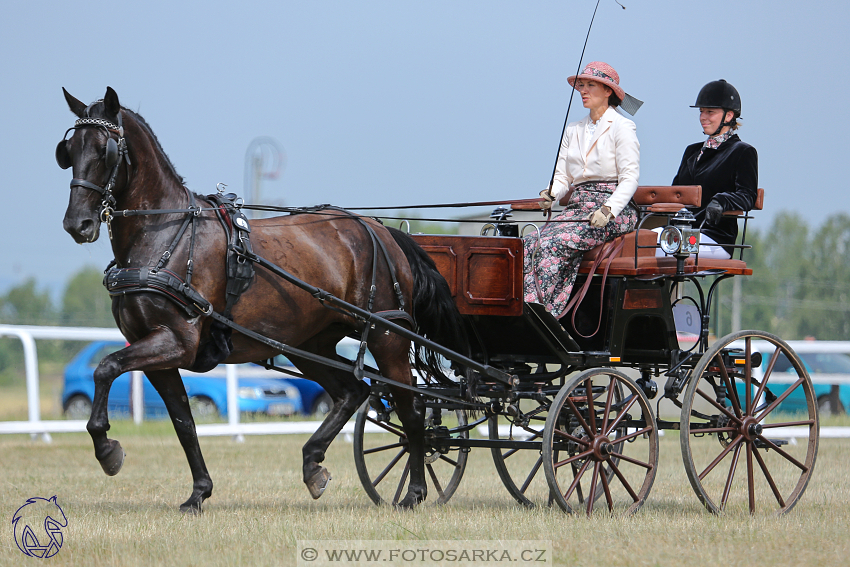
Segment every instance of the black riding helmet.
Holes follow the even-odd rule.
[[[733,111],[733,119],[728,122],[722,121],[717,130],[712,136],[719,134],[723,127],[733,125],[736,119],[740,117],[741,107],[741,101],[740,96],[736,88],[721,78],[720,80],[709,82],[700,90],[695,103],[691,108],[721,108],[724,112],[724,118],[727,111]]]

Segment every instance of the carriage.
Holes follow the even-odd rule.
[[[640,212],[638,229],[607,246],[620,252],[608,256],[602,246],[586,252],[572,296],[586,294],[569,315],[558,321],[540,304],[522,302],[522,247],[517,226],[503,220],[485,227],[482,237],[414,235],[414,239],[431,255],[452,289],[472,341],[472,358],[505,371],[514,381],[485,380],[476,392],[484,407],[469,415],[467,405],[427,396],[430,390],[452,398],[463,398],[464,380],[454,389],[423,385],[428,407],[428,477],[441,503],[449,500],[461,481],[471,447],[489,448],[498,474],[511,496],[525,506],[556,503],[562,510],[591,514],[597,507],[615,513],[632,513],[644,503],[653,484],[658,466],[658,436],[678,431],[685,471],[700,501],[713,513],[737,507],[788,512],[799,500],[811,476],[817,452],[819,426],[816,400],[805,367],[784,340],[762,331],[739,331],[709,343],[710,315],[718,284],[727,279],[753,273],[741,258],[746,244],[737,245],[738,260],[699,259],[686,209],[700,204],[700,186],[643,187],[634,196]],[[372,396],[357,415],[354,449],[358,475],[373,502],[396,501],[406,477],[405,438],[393,413],[392,397],[384,384],[372,384]],[[700,333],[691,337],[678,333],[673,308],[684,303],[694,306]],[[805,415],[786,415],[776,408],[798,387],[803,391],[808,406]],[[771,371],[780,355],[790,360],[795,373],[771,378]],[[656,258],[657,234],[644,227],[668,226],[661,234],[667,256]],[[680,413],[680,419],[662,419],[658,410],[662,400]],[[539,205],[534,200],[512,204],[515,210],[537,209]],[[744,241],[749,212],[735,211],[726,214],[742,218]],[[365,433],[368,426],[389,434],[376,439]],[[761,209],[765,192],[760,188],[754,209]],[[469,435],[486,429],[486,439]]]
[[[323,495],[331,475],[322,465],[326,448],[355,413],[354,465],[370,499],[411,508],[427,498],[443,504],[457,491],[472,447],[489,448],[499,475],[509,493],[524,506],[556,504],[567,512],[631,514],[645,502],[658,472],[659,435],[678,433],[686,473],[699,499],[713,513],[737,507],[786,513],[800,500],[813,471],[820,427],[812,382],[799,358],[782,339],[761,331],[740,331],[708,343],[710,314],[718,285],[729,277],[750,275],[739,244],[739,259],[709,260],[698,257],[698,234],[686,209],[700,204],[700,187],[641,187],[633,198],[640,210],[638,230],[586,255],[575,290],[576,301],[569,316],[557,320],[541,305],[522,301],[522,232],[502,211],[486,236],[408,235],[369,218],[330,206],[291,209],[253,206],[289,214],[248,223],[235,196],[194,194],[186,188],[145,120],[121,105],[110,87],[104,98],[87,106],[65,91],[66,101],[78,119],[55,149],[58,165],[74,172],[64,226],[78,243],[93,242],[105,222],[116,259],[103,281],[113,299],[113,314],[130,346],[103,359],[94,372],[95,392],[88,428],[103,472],[117,475],[126,456],[119,442],[108,438],[107,396],[113,380],[125,371],[143,370],[163,399],[192,471],[194,490],[180,511],[198,512],[214,487],[202,456],[179,368],[206,371],[219,363],[263,362],[269,369],[282,351],[305,376],[319,382],[335,401],[333,409],[303,448],[303,480],[314,499]],[[677,335],[674,311],[684,304],[695,314],[700,328],[690,346]],[[334,347],[343,336],[356,336],[362,343],[355,361],[340,359]],[[794,391],[804,393],[807,410],[793,414],[781,413],[781,403]],[[784,355],[794,372],[773,373],[774,364]],[[655,226],[663,226],[660,241],[666,257],[656,257]],[[514,210],[537,209],[536,201],[511,202]],[[449,361],[455,377],[444,375],[437,354]],[[367,345],[380,368],[363,363]],[[410,344],[420,380],[411,373]],[[741,211],[745,235],[749,212]]]

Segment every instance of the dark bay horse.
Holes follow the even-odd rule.
[[[120,106],[116,92],[108,87],[104,98],[87,106],[63,90],[70,109],[78,118],[71,136],[57,145],[57,160],[63,168],[73,167],[70,201],[62,224],[78,244],[96,241],[101,223],[115,210],[171,210],[176,212],[122,217],[114,215],[109,230],[117,268],[153,268],[174,243],[167,268],[185,280],[190,257],[193,268],[191,286],[220,313],[225,307],[227,242],[224,229],[207,200],[188,191],[147,123],[136,113]],[[323,215],[297,214],[251,221],[250,239],[254,252],[300,279],[364,309],[373,275],[372,242],[363,222],[378,236],[395,268],[402,298],[414,310],[419,333],[453,349],[450,327],[460,328],[447,284],[409,237],[371,220],[331,211]],[[95,455],[106,473],[114,476],[123,465],[124,451],[117,441],[108,438],[107,398],[112,381],[122,373],[142,369],[163,399],[192,471],[194,489],[180,511],[200,511],[202,502],[211,495],[213,484],[202,457],[188,400],[178,369],[192,368],[211,344],[211,317],[190,313],[162,294],[141,292],[113,297],[112,314],[130,346],[104,358],[94,372],[95,394],[87,428],[94,442]],[[252,283],[231,309],[234,322],[273,340],[336,360],[335,346],[342,337],[358,334],[360,324],[351,317],[325,307],[305,291],[258,267]],[[321,464],[330,443],[369,395],[369,386],[350,373],[299,357],[290,357],[297,368],[324,387],[333,400],[333,409],[303,448],[303,479],[314,499],[322,494],[331,475]],[[412,507],[426,498],[423,435],[425,406],[417,393],[394,387],[394,401],[410,443],[410,483],[400,506]],[[383,375],[401,384],[413,384],[409,356],[410,340],[378,329],[369,334],[368,345]],[[266,360],[280,351],[235,331],[226,364]],[[387,261],[375,263],[376,290],[373,311],[400,309]],[[192,202],[206,210],[197,215],[192,231],[180,232]]]

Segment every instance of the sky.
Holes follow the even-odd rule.
[[[189,188],[200,194],[213,193],[218,182],[245,196],[246,154],[259,137],[274,138],[286,159],[277,178],[262,179],[258,200],[263,203],[297,206],[327,203],[345,207],[395,206],[533,197],[548,185],[571,92],[566,79],[575,72],[596,2],[592,0],[512,2],[495,0],[369,1],[216,1],[76,2],[32,0],[6,2],[0,22],[0,104],[6,109],[0,139],[0,194],[4,208],[0,293],[30,278],[58,297],[68,279],[83,266],[104,268],[113,255],[104,231],[96,243],[78,246],[62,228],[72,174],[55,165],[54,148],[74,119],[62,96],[62,86],[85,103],[103,97],[107,85],[115,89],[122,104],[144,116]],[[722,77],[738,88],[742,98],[741,138],[759,151],[759,185],[766,189],[765,206],[751,226],[766,230],[779,211],[793,211],[816,229],[829,214],[850,212],[850,197],[842,180],[850,122],[847,108],[850,4],[845,1],[633,0],[601,0],[583,61],[603,60],[618,70],[624,90],[646,102],[634,118],[641,146],[641,185],[670,185],[686,145],[704,139],[693,104],[702,85]],[[586,114],[577,95],[570,111],[570,122]]]

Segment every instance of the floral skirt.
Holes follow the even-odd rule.
[[[587,222],[557,222],[570,219],[587,219],[604,204],[616,187],[615,183],[596,183],[576,187],[566,208],[543,227],[540,233],[539,249],[537,231],[524,237],[524,301],[529,302],[541,302],[557,318],[561,317],[569,300],[582,258],[586,251],[634,230],[637,222],[637,213],[631,205],[626,206],[621,213],[602,228],[595,228]],[[539,283],[540,298],[535,280]]]

